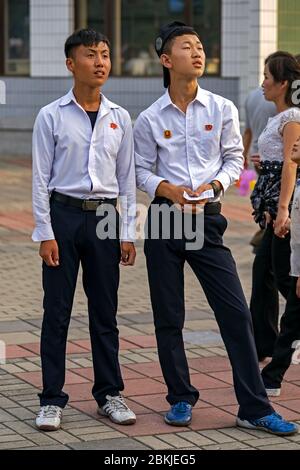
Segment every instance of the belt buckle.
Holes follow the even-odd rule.
[[[82,208],[85,211],[96,211],[98,207],[101,202],[99,201],[94,201],[86,199],[83,201]]]

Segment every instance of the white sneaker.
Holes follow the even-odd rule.
[[[266,388],[266,392],[269,398],[270,397],[276,397],[280,396],[281,392],[281,389],[279,388]]]
[[[134,424],[136,421],[136,415],[129,408],[126,404],[124,399],[121,395],[117,396],[112,396],[108,395],[106,396],[107,402],[103,406],[98,408],[98,414],[108,416],[111,421],[118,424],[125,425]]]
[[[36,425],[38,429],[45,431],[55,431],[61,428],[62,409],[58,406],[48,405],[46,406],[42,406],[36,418]]]

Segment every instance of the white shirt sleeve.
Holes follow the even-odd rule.
[[[122,217],[121,238],[122,241],[126,241],[135,242],[136,208],[136,182],[134,160],[134,150],[132,124],[128,112],[126,115],[126,121],[124,134],[118,153],[117,158],[116,171],[119,188],[119,197]]]
[[[32,240],[38,242],[55,239],[51,224],[49,196],[48,185],[50,180],[55,150],[55,144],[50,121],[42,109],[38,115],[35,122],[33,131],[32,154],[33,161],[32,176],[32,196],[33,214],[35,221],[35,228],[32,235]]]
[[[228,187],[238,181],[241,173],[244,167],[243,147],[242,138],[240,131],[239,118],[237,109],[231,101],[227,101],[224,106],[223,111],[223,126],[220,141],[220,148],[223,164],[219,172],[214,179],[219,181],[222,185],[225,193]]]
[[[141,191],[147,192],[151,199],[155,198],[155,193],[158,186],[166,178],[159,177],[154,173],[157,159],[157,144],[153,136],[151,127],[146,118],[142,113],[137,119],[134,126],[135,161],[136,168],[137,186]]]
[[[280,121],[278,130],[281,135],[282,136],[283,136],[284,126],[290,122],[295,122],[300,124],[300,109],[296,108],[292,108],[287,110],[283,113],[281,118]]]

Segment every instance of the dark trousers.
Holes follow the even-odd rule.
[[[65,379],[66,342],[78,272],[81,262],[83,273],[83,285],[88,301],[89,324],[95,380],[92,392],[95,399],[100,406],[105,403],[106,394],[115,395],[124,388],[119,365],[118,356],[119,345],[116,319],[117,305],[117,293],[119,282],[119,272],[120,248],[118,239],[99,240],[96,235],[96,226],[100,219],[94,211],[87,212],[75,207],[66,206],[54,201],[51,204],[51,222],[59,249],[60,265],[56,267],[49,267],[43,262],[44,313],[41,338],[41,351],[43,382],[43,390],[40,397],[41,406],[50,405],[56,405],[63,408],[67,404],[68,396],[63,390]]]
[[[296,295],[296,286],[297,278],[293,276],[292,280],[291,287],[287,300],[286,308],[280,323],[280,333],[275,344],[272,360],[262,371],[263,380],[267,388],[280,388],[284,375],[290,365],[292,356],[294,351],[292,347],[294,341],[300,340],[300,300]]]
[[[267,356],[272,356],[278,332],[279,309],[278,290],[286,300],[290,287],[290,234],[284,238],[277,237],[274,233],[273,222],[267,226],[263,239],[257,250],[253,265],[252,276],[252,290],[250,304],[250,309],[252,317],[254,331],[254,335],[258,357],[261,359]]]
[[[195,251],[186,250],[185,239],[145,239],[145,250],[159,358],[163,374],[168,390],[167,400],[171,404],[181,401],[187,401],[194,406],[199,397],[199,392],[191,383],[182,334],[185,316],[184,297],[184,262],[188,262],[197,277],[214,312],[232,365],[235,391],[240,407],[238,415],[242,418],[257,418],[270,414],[273,410],[268,400],[259,370],[253,335],[251,317],[237,273],[235,263],[229,249],[223,245],[222,236],[228,223],[220,213],[216,215],[205,215],[205,236],[203,248]]]

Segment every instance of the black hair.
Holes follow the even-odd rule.
[[[297,60],[295,56],[287,52],[282,51],[278,51],[266,57],[265,63],[268,67],[271,74],[276,82],[288,81],[288,87],[285,98],[285,102],[289,107],[296,106],[300,107],[300,105],[296,105],[293,101],[292,97],[295,90],[293,86],[294,82],[300,79],[300,64]]]
[[[168,38],[163,47],[162,53],[166,54],[170,54],[171,52],[172,46],[174,42],[175,38],[184,35],[193,35],[197,36],[200,40],[198,33],[187,26],[188,27],[183,27],[171,34]]]
[[[71,57],[73,49],[81,45],[86,47],[90,46],[97,45],[101,42],[105,42],[110,49],[110,43],[107,37],[101,33],[91,29],[82,29],[76,31],[70,36],[66,40],[64,49],[66,58]]]

